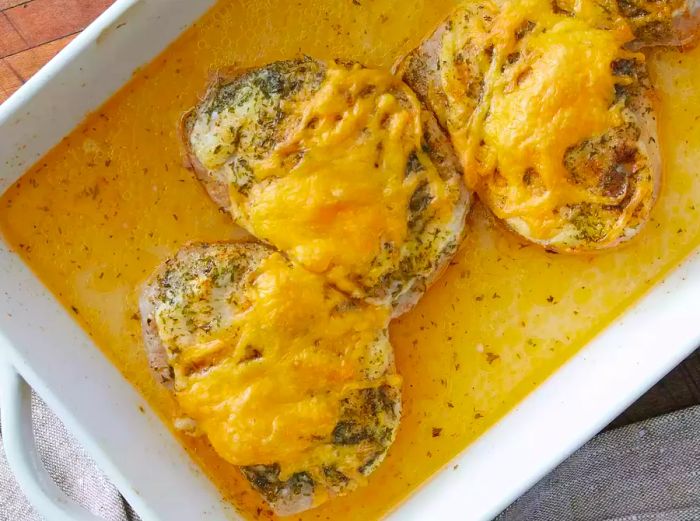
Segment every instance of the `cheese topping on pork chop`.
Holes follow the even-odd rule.
[[[609,248],[634,236],[648,219],[657,195],[661,172],[652,94],[648,79],[644,55],[630,49],[649,44],[638,37],[650,33],[648,17],[633,24],[615,1],[525,0],[497,2],[463,2],[437,32],[399,66],[401,75],[435,111],[450,134],[464,169],[467,186],[476,192],[493,213],[523,237],[556,251],[583,252]],[[638,5],[660,2],[633,2]]]
[[[185,138],[193,164],[215,200],[230,208],[233,218],[255,236],[271,244],[314,273],[323,274],[334,286],[356,297],[394,305],[397,314],[409,308],[455,252],[462,237],[468,202],[457,161],[443,132],[406,84],[387,72],[365,68],[355,63],[336,62],[322,63],[307,58],[288,62],[281,62],[215,82],[203,102],[185,120]],[[222,182],[228,187],[222,197]]]
[[[645,159],[636,149],[645,147],[634,134],[630,140],[630,173],[622,167],[609,173],[611,186],[596,186],[576,178],[567,170],[566,158],[581,142],[607,134],[610,129],[622,129],[635,120],[623,99],[616,95],[616,85],[627,86],[632,80],[628,75],[616,76],[612,68],[619,59],[644,63],[643,56],[633,54],[623,48],[634,36],[622,17],[612,17],[594,2],[580,2],[574,16],[563,8],[558,11],[546,0],[526,0],[506,3],[485,37],[485,51],[491,55],[484,77],[482,101],[465,121],[465,109],[453,111],[448,122],[456,146],[462,153],[467,183],[478,191],[498,217],[511,220],[510,225],[537,239],[565,244],[587,240],[598,242],[617,241],[646,201],[653,198],[655,183]],[[443,68],[443,79],[451,107],[459,107],[466,97],[453,95],[464,82],[458,57],[464,42],[472,33],[463,32],[456,26],[445,34],[442,63],[455,65]],[[617,207],[623,203],[624,210],[606,215],[605,207]],[[634,187],[629,187],[630,180],[624,177],[633,177]],[[586,220],[606,222],[588,224]],[[586,209],[591,209],[592,216],[586,215]],[[600,172],[589,172],[591,178]]]
[[[244,473],[279,511],[310,508],[299,496],[286,506],[279,503],[300,478],[310,489],[303,495],[317,504],[330,496],[356,487],[380,463],[393,440],[400,415],[400,377],[395,374],[393,354],[387,330],[391,310],[351,299],[327,285],[323,278],[293,264],[263,244],[220,244],[187,246],[158,271],[146,289],[141,307],[147,341],[165,352],[178,405],[197,431],[206,435],[217,452],[228,461],[243,468]]]

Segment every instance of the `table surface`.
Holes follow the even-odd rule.
[[[43,65],[64,47],[86,26],[115,0],[0,0],[0,104],[6,99]],[[691,406],[700,404],[700,350],[698,350],[617,419],[609,427],[617,427]]]

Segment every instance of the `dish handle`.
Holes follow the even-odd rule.
[[[0,356],[0,415],[3,443],[8,464],[22,490],[34,508],[44,519],[52,521],[104,521],[94,515],[65,494],[55,483],[46,470],[37,452],[33,430],[31,407],[31,388],[8,361]]]

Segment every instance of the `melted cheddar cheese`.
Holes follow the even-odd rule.
[[[630,62],[643,69],[644,56],[624,49],[634,36],[629,24],[618,12],[614,2],[552,2],[548,0],[525,0],[501,3],[481,2],[478,8],[468,2],[454,16],[442,42],[441,57],[443,87],[448,100],[447,123],[464,167],[467,185],[478,193],[494,213],[526,237],[560,249],[597,247],[618,242],[620,237],[637,229],[646,216],[655,197],[655,175],[645,173],[650,166],[646,144],[633,137],[627,147],[636,149],[637,164],[631,169],[645,172],[632,181],[628,190],[603,193],[596,187],[582,186],[565,166],[567,155],[582,144],[628,125],[638,125],[627,98],[620,96],[619,91],[639,79],[613,73],[613,63]],[[594,239],[578,224],[580,208],[599,208],[598,236]]]
[[[427,181],[438,187],[436,210],[442,218],[449,218],[444,190],[440,189],[437,170],[421,147],[422,132],[421,107],[408,88],[384,71],[331,65],[320,88],[311,99],[290,104],[286,112],[299,120],[294,128],[269,156],[253,166],[256,178],[263,182],[254,186],[246,200],[234,189],[231,196],[242,208],[242,222],[251,230],[288,252],[302,264],[319,273],[329,272],[331,278],[346,287],[350,275],[367,273],[373,279],[382,266],[372,268],[372,261],[383,253],[377,237],[401,245],[408,236],[408,221],[406,217],[410,199],[422,180],[416,176],[405,177],[409,154],[415,152],[425,169]],[[301,152],[303,156],[288,170],[289,160]]]
[[[455,251],[462,233],[468,202],[456,161],[450,163],[441,152],[431,148],[432,141],[441,139],[447,149],[447,138],[426,127],[430,117],[408,86],[386,71],[366,68],[355,63],[319,62],[307,58],[273,64],[215,84],[205,100],[189,119],[187,140],[196,162],[228,186],[232,217],[255,236],[275,246],[314,273],[322,274],[337,287],[353,295],[400,306],[401,297],[420,291]]]
[[[387,385],[398,388],[401,379],[393,374],[393,354],[386,332],[389,316],[389,309],[358,303],[327,287],[323,279],[291,264],[278,253],[269,254],[248,272],[244,271],[236,245],[212,246],[190,262],[186,259],[170,266],[159,282],[162,289],[156,304],[155,319],[160,337],[167,351],[174,374],[174,389],[183,414],[195,421],[199,430],[207,435],[217,452],[228,461],[239,466],[277,464],[282,468],[282,479],[296,472],[329,463],[329,453],[337,453],[335,464],[347,475],[354,475],[361,464],[351,465],[347,460],[358,455],[345,454],[331,443],[332,435],[341,418],[341,404],[344,398],[359,390]]]

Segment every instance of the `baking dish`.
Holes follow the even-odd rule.
[[[700,317],[700,257],[695,255],[507,416],[394,513],[398,519],[448,518],[489,519],[534,481],[594,433],[698,345],[700,330],[695,325]],[[0,321],[3,348],[11,364],[60,415],[145,520],[223,519],[236,516],[154,415],[138,411],[144,402],[94,346],[85,334],[13,253],[0,245],[1,286]],[[3,161],[0,192],[18,178],[32,163],[129,79],[131,71],[150,60],[214,2],[209,1],[163,0],[120,0],[0,109],[0,157]],[[65,515],[51,509],[57,492],[47,487],[20,433],[27,432],[25,401],[26,389],[10,368],[6,374],[3,411],[5,439],[18,476],[33,501],[48,519],[77,519],[75,507],[64,507]]]

